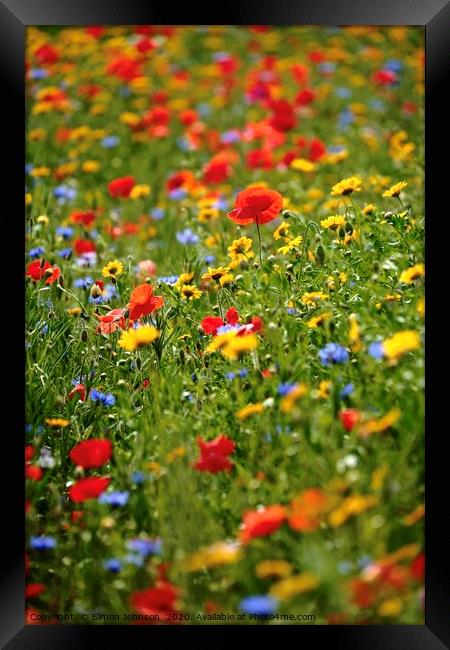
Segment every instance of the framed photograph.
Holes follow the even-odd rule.
[[[447,545],[440,530],[447,510],[439,501],[447,466],[442,423],[445,383],[437,378],[425,397],[427,360],[441,355],[446,321],[427,312],[437,350],[425,338],[425,256],[431,273],[446,256],[442,229],[446,164],[437,161],[448,126],[443,92],[448,69],[450,8],[443,0],[364,3],[245,3],[226,13],[104,3],[2,0],[0,4],[5,156],[8,166],[5,194],[12,204],[5,214],[5,271],[7,348],[18,345],[7,371],[4,412],[13,414],[4,453],[4,564],[1,601],[1,641],[4,648],[94,648],[109,634],[116,641],[131,633],[144,642],[223,634],[299,634],[299,642],[321,642],[337,648],[433,650],[449,647]],[[11,395],[23,406],[11,408]]]

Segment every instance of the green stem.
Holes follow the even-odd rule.
[[[301,256],[300,267],[299,273],[297,278],[297,282],[300,282],[302,274],[303,268],[304,259],[305,255],[305,251],[307,240],[308,231],[310,227],[311,226],[315,227],[320,237],[320,230],[318,226],[315,222],[311,221],[309,221],[306,227],[304,236]]]
[[[256,224],[257,231],[259,246],[259,252],[260,266],[262,269],[262,261],[261,242],[261,238],[259,224],[257,218],[255,222]]]

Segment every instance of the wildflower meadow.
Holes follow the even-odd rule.
[[[31,624],[269,625],[424,624],[424,68],[423,29],[410,27],[137,26],[33,27],[27,28],[25,230],[26,372],[25,480],[26,484],[26,623]]]

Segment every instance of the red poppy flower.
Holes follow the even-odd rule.
[[[86,398],[86,388],[84,384],[80,383],[76,384],[74,388],[70,391],[67,397],[68,401],[69,400],[73,399],[78,393],[80,401],[84,402]]]
[[[201,457],[199,461],[194,465],[195,469],[205,472],[216,473],[223,471],[230,471],[233,465],[227,457],[235,451],[235,444],[233,441],[222,434],[213,440],[208,442],[198,437],[197,442],[200,449]]]
[[[51,266],[50,263],[44,260],[35,260],[28,265],[27,268],[26,276],[31,277],[32,281],[37,281],[41,280],[45,278],[45,284],[51,284],[55,282],[60,276],[60,271],[59,267],[55,266]]]
[[[263,328],[263,320],[258,316],[253,316],[250,322],[243,325],[240,328],[237,335],[240,336],[262,332]]]
[[[210,334],[215,335],[218,328],[223,326],[224,322],[222,318],[213,316],[209,316],[204,318],[201,322],[201,326],[203,330],[206,334]]]
[[[189,171],[180,171],[170,176],[166,183],[166,188],[169,192],[175,189],[181,188],[185,188],[191,186],[194,182],[194,175]]]
[[[88,253],[94,252],[96,251],[96,247],[94,242],[90,240],[84,239],[76,239],[73,245],[75,251],[78,256]]]
[[[397,80],[397,76],[395,72],[390,70],[380,70],[376,72],[372,75],[373,81],[378,85],[385,86],[389,86],[395,84]]]
[[[41,65],[53,64],[59,61],[59,54],[57,50],[52,46],[48,44],[44,44],[35,51],[34,55]]]
[[[345,430],[349,432],[353,429],[360,419],[360,414],[357,410],[353,409],[348,409],[341,412],[340,415],[341,422]]]
[[[69,498],[74,502],[83,502],[87,500],[97,498],[100,494],[106,490],[110,482],[110,478],[106,477],[90,477],[81,479],[69,487],[68,492]]]
[[[25,460],[26,462],[30,461],[34,454],[35,450],[34,446],[32,445],[26,445],[25,448]]]
[[[150,110],[144,115],[143,119],[143,123],[146,127],[154,125],[167,125],[170,120],[170,112],[168,108],[164,106],[156,106]]]
[[[70,451],[69,456],[73,463],[86,469],[99,467],[108,462],[112,454],[112,445],[110,441],[106,439],[91,439],[89,440],[81,441]]]
[[[179,119],[182,124],[186,126],[189,126],[194,123],[198,120],[198,112],[192,109],[188,109],[183,111],[179,114]]]
[[[303,106],[310,104],[314,100],[315,96],[315,94],[313,90],[305,88],[298,93],[295,99],[295,103],[298,105]]]
[[[107,67],[106,72],[107,74],[115,76],[124,81],[130,81],[137,77],[142,76],[139,62],[126,57],[119,57],[111,62]]]
[[[222,183],[227,180],[230,175],[231,171],[231,167],[227,162],[219,161],[211,161],[205,168],[203,176],[203,182],[207,184],[215,184]]]
[[[423,580],[425,571],[425,553],[421,553],[410,563],[410,570],[412,575],[416,580],[421,581]]]
[[[34,481],[38,481],[42,479],[43,473],[42,469],[39,466],[35,465],[27,464],[25,467],[25,472],[26,478],[28,478]]]
[[[152,40],[146,37],[144,37],[138,41],[136,45],[136,48],[141,54],[145,54],[154,50],[156,46],[154,44]]]
[[[86,27],[85,31],[94,38],[98,38],[104,33],[105,29],[103,26],[90,26]]]
[[[96,315],[96,318],[100,321],[98,326],[96,329],[96,333],[108,334],[112,333],[118,329],[125,329],[126,323],[124,316],[124,309],[113,309],[103,316]]]
[[[273,114],[269,122],[272,127],[278,131],[284,132],[292,130],[296,124],[296,119],[293,107],[287,100],[277,100],[270,103],[270,107],[273,112]]]
[[[280,505],[270,505],[261,510],[245,512],[243,516],[243,528],[240,533],[240,538],[242,542],[247,542],[255,538],[269,535],[279,529],[286,519],[287,515],[285,508]]]
[[[273,166],[273,159],[272,154],[270,149],[265,149],[261,148],[252,150],[247,153],[246,158],[247,165],[252,169],[262,168],[263,169],[271,169]]]
[[[227,323],[233,325],[238,323],[240,319],[239,315],[237,311],[234,307],[232,307],[227,310],[226,315],[226,319]]]
[[[108,184],[108,190],[111,197],[116,198],[116,197],[127,198],[129,197],[131,191],[135,185],[135,179],[131,176],[124,177],[120,177],[113,180]]]
[[[39,583],[30,583],[26,585],[25,591],[25,595],[26,599],[36,597],[38,596],[45,591],[45,587],[43,584]]]
[[[132,292],[128,306],[130,320],[136,320],[151,313],[157,309],[160,309],[164,304],[164,298],[161,296],[153,296],[153,287],[148,284],[140,284]]]
[[[95,220],[96,216],[95,212],[91,211],[75,211],[68,217],[72,223],[80,223],[84,225],[84,226],[88,226]]]
[[[225,321],[221,317],[208,316],[203,319],[201,323],[201,327],[206,334],[210,334],[215,335],[218,328],[225,325]],[[226,323],[233,325],[237,324],[239,321],[239,315],[236,309],[233,307],[227,310],[225,317],[226,319]]]
[[[143,590],[134,592],[131,597],[131,607],[138,613],[144,615],[159,615],[160,620],[167,620],[171,614],[176,613],[175,604],[179,594],[179,589],[168,582],[159,582],[156,586]]]
[[[253,223],[264,224],[270,222],[278,216],[283,206],[283,197],[277,191],[259,187],[253,187],[242,191],[236,196],[235,207],[227,216],[239,225],[247,225]]]

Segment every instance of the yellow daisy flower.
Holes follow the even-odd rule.
[[[407,182],[403,181],[401,181],[391,186],[390,188],[383,192],[383,197],[389,197],[395,198],[399,197],[399,196],[401,192],[408,184]]]
[[[115,260],[110,262],[105,266],[103,267],[102,272],[103,277],[107,278],[116,279],[124,272],[124,266],[119,260]]]
[[[354,176],[344,179],[333,186],[331,192],[331,196],[346,196],[352,194],[350,193],[361,191],[362,180]]]
[[[119,347],[132,352],[145,346],[153,342],[155,339],[159,337],[160,332],[155,327],[148,325],[136,328],[131,328],[127,331],[123,332],[118,342]]]

